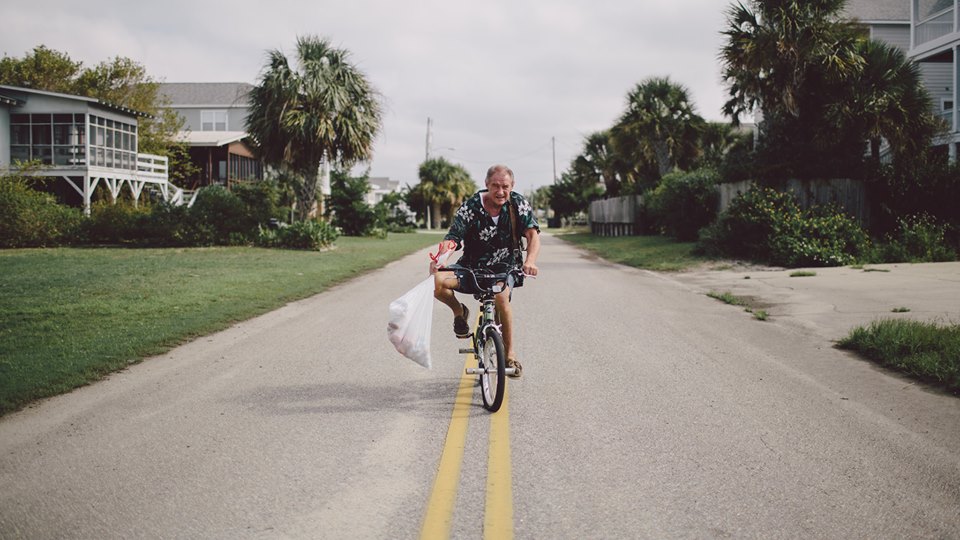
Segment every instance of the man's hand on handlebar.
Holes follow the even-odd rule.
[[[535,264],[529,263],[525,263],[522,267],[522,272],[527,276],[536,277],[538,273],[538,268]]]

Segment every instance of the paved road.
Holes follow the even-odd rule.
[[[434,323],[434,369],[428,372],[396,354],[385,337],[386,305],[423,277],[426,258],[423,252],[317,296],[189,344],[87,387],[0,420],[0,538],[417,538],[426,515],[451,498],[450,534],[457,538],[481,538],[488,492],[511,495],[498,501],[517,538],[960,538],[960,400],[929,390],[832,348],[823,336],[787,319],[763,323],[705,296],[677,278],[606,264],[546,237],[540,279],[516,293],[515,302],[525,377],[508,388],[508,445],[474,395],[462,418],[451,423],[464,360],[450,331],[450,315],[437,308]],[[507,485],[486,485],[489,453],[508,456]],[[455,493],[434,493],[434,484],[449,461],[456,461]],[[463,458],[457,459],[453,426],[465,424]]]

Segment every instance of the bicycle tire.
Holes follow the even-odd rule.
[[[505,376],[506,358],[502,337],[495,327],[488,326],[485,330],[482,342],[478,344],[478,365],[483,371],[480,376],[481,394],[485,408],[491,412],[496,412],[501,408],[504,396],[506,380]],[[496,366],[495,374],[486,372],[487,366],[491,367]]]

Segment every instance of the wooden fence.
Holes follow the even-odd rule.
[[[643,202],[642,197],[638,195],[620,197],[594,201],[589,206],[589,219],[592,233],[601,236],[626,236],[639,235],[642,229],[641,221]]]

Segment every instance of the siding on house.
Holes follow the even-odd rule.
[[[871,38],[875,40],[884,42],[890,45],[895,46],[906,52],[910,49],[910,27],[908,22],[905,21],[901,24],[876,24],[871,26]]]

